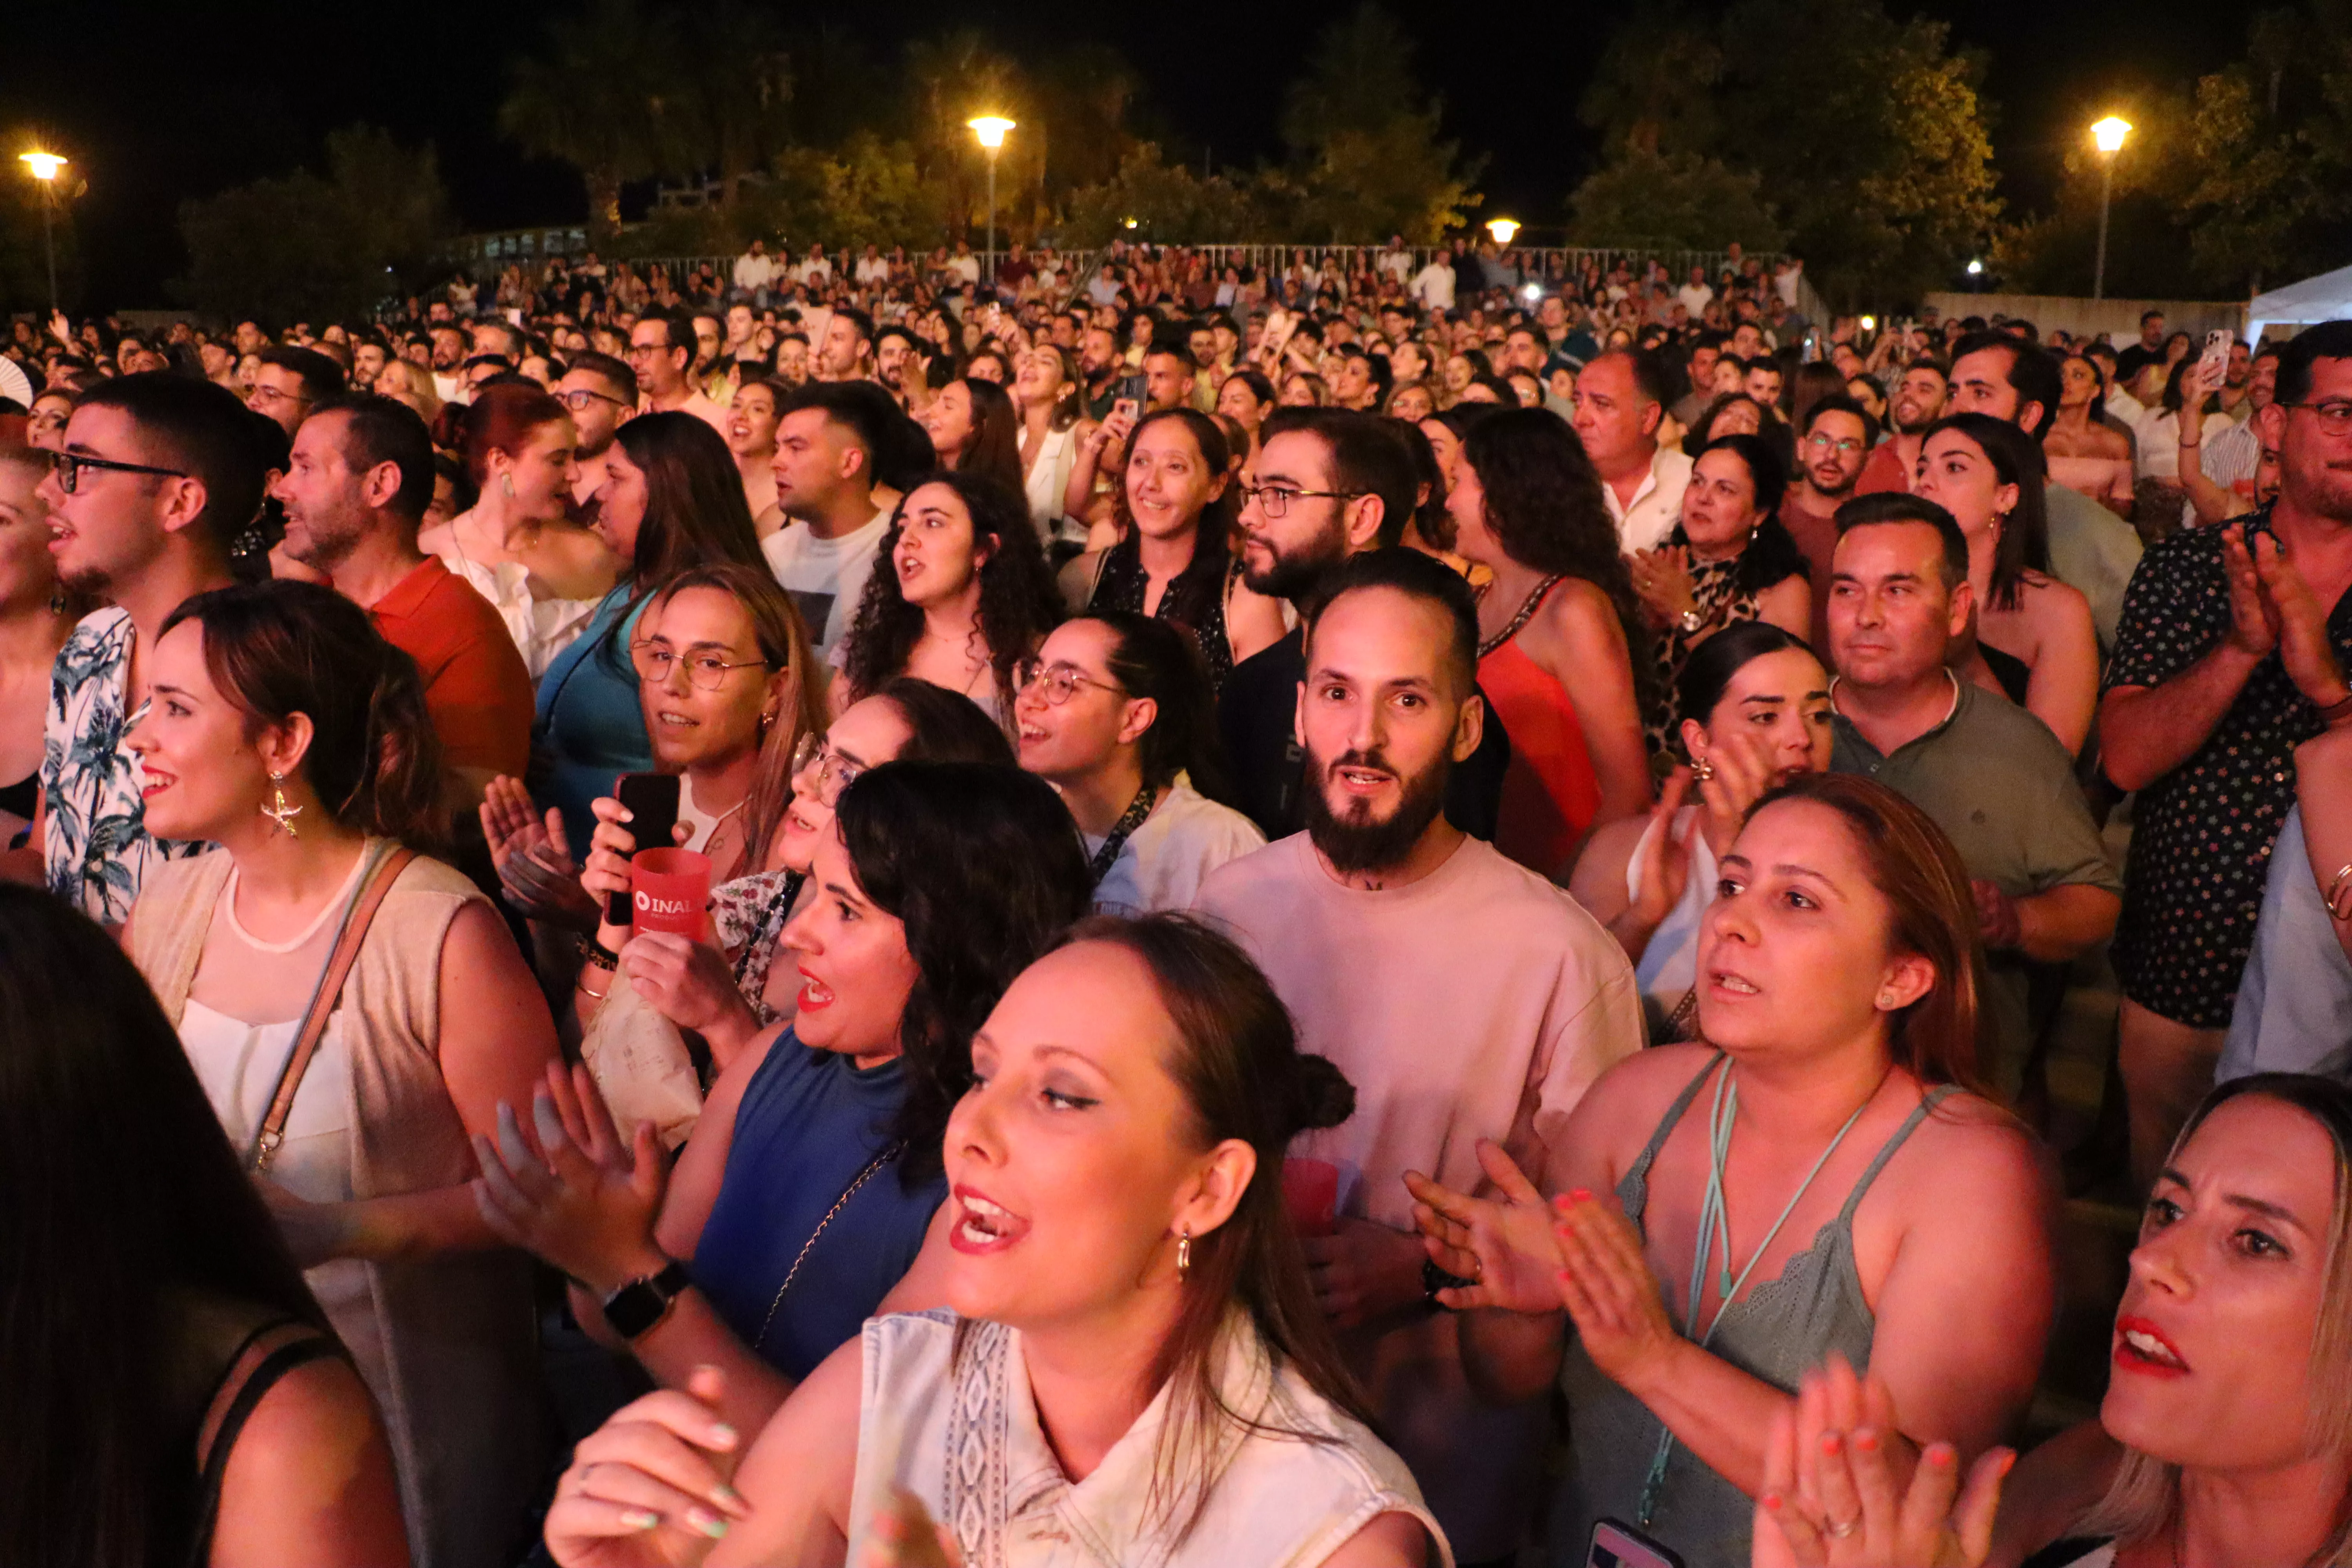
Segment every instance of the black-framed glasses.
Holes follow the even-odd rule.
[[[2280,406],[2292,409],[2301,408],[2314,413],[2325,433],[2331,437],[2341,437],[2352,432],[2352,401],[2331,399],[2324,402],[2283,403]]]
[[[81,470],[86,468],[180,478],[192,477],[185,471],[153,466],[135,464],[66,452],[53,452],[50,460],[60,489],[68,495],[77,493]]]
[[[1068,665],[1058,663],[1049,666],[1031,659],[1016,671],[1017,689],[1023,695],[1036,688],[1048,705],[1056,707],[1066,705],[1081,687],[1091,687],[1122,696],[1128,695],[1125,688],[1097,679]]]
[[[1245,504],[1254,500],[1268,520],[1277,520],[1285,516],[1290,501],[1297,499],[1354,499],[1370,492],[1319,491],[1298,489],[1243,485],[1240,489]]]
[[[642,679],[666,686],[674,668],[683,665],[692,686],[707,690],[719,690],[724,684],[729,671],[745,668],[769,668],[764,660],[730,662],[714,654],[680,655],[673,649],[650,641],[640,641],[631,645],[632,664]]]

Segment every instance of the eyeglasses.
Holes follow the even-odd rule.
[[[866,770],[865,765],[829,747],[821,736],[804,732],[796,744],[791,765],[791,775],[797,780],[814,764],[817,767],[814,794],[827,807],[836,804],[840,794]]]
[[[2324,433],[2331,437],[2342,437],[2352,432],[2352,401],[2332,399],[2325,402],[2280,404],[2282,407],[2305,409],[2314,413]]]
[[[247,401],[250,405],[276,405],[280,404],[307,405],[311,399],[288,393],[278,387],[265,383],[257,383],[247,392]]]
[[[683,657],[668,647],[648,641],[634,642],[631,648],[633,665],[641,679],[666,686],[674,668],[683,664],[692,685],[705,690],[718,690],[724,685],[729,670],[749,668],[770,668],[764,660],[730,662],[709,653]]]
[[[1268,520],[1278,520],[1286,515],[1288,504],[1292,500],[1308,498],[1329,499],[1352,499],[1370,492],[1319,491],[1296,489],[1244,485],[1240,489],[1245,503],[1255,501]]]
[[[191,478],[187,472],[165,468],[129,463],[64,452],[51,453],[51,462],[60,490],[68,495],[77,493],[81,470],[86,468],[181,478]]]
[[[1862,443],[1856,438],[1839,438],[1834,440],[1824,433],[1817,432],[1806,437],[1808,448],[1822,451],[1835,450],[1841,456],[1849,456],[1862,450]]]
[[[1080,687],[1091,687],[1122,696],[1129,694],[1123,687],[1097,679],[1066,664],[1045,666],[1032,659],[1016,671],[1017,689],[1024,694],[1035,687],[1048,705],[1057,707],[1066,704]]]
[[[585,412],[593,401],[604,401],[620,407],[631,406],[623,400],[587,389],[582,388],[555,394],[556,398],[574,413]]]

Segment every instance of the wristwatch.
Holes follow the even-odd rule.
[[[1439,1310],[1451,1310],[1438,1299],[1441,1290],[1467,1289],[1478,1283],[1478,1279],[1456,1276],[1444,1269],[1432,1259],[1424,1258],[1422,1266],[1422,1279],[1425,1302]]]
[[[625,1341],[634,1341],[653,1329],[666,1317],[672,1304],[693,1282],[684,1263],[672,1260],[656,1273],[628,1281],[603,1300],[602,1310],[607,1325]]]

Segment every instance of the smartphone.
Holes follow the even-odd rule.
[[[1134,397],[1123,396],[1115,400],[1112,412],[1115,416],[1122,416],[1131,422],[1138,417],[1139,411],[1139,401]]]
[[[2235,342],[2235,334],[2228,329],[2217,329],[2207,332],[2197,372],[2200,380],[2219,384]]]
[[[619,776],[614,795],[632,816],[628,826],[638,848],[675,847],[674,830],[678,816],[681,784],[679,775],[660,773],[629,773]],[[633,924],[634,915],[628,892],[609,893],[606,909],[606,923],[624,926]]]
[[[1679,1555],[1618,1521],[1605,1519],[1595,1523],[1590,1544],[1586,1568],[1685,1568]]]

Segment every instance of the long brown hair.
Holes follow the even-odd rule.
[[[1117,946],[1144,963],[1174,1027],[1179,1047],[1170,1067],[1192,1121],[1180,1135],[1199,1150],[1238,1137],[1256,1151],[1256,1170],[1228,1220],[1192,1240],[1179,1316],[1150,1369],[1150,1386],[1169,1388],[1169,1410],[1159,1438],[1144,1513],[1181,1542],[1197,1521],[1234,1445],[1220,1440],[1230,1427],[1318,1442],[1318,1435],[1273,1425],[1265,1411],[1233,1410],[1222,1394],[1219,1373],[1236,1313],[1244,1314],[1277,1369],[1287,1363],[1317,1394],[1368,1427],[1373,1417],[1312,1294],[1302,1248],[1281,1196],[1285,1151],[1299,1131],[1342,1123],[1355,1110],[1353,1087],[1328,1059],[1299,1052],[1292,1018],[1263,973],[1231,940],[1188,915],[1166,910],[1133,920],[1097,915],[1076,924],[1054,947],[1090,942]]]
[[[961,378],[970,403],[971,432],[964,450],[955,466],[956,471],[993,480],[1021,495],[1025,482],[1019,449],[1020,418],[1009,393],[996,383],[968,375]]]
[[[248,733],[305,714],[314,735],[298,767],[329,816],[341,826],[429,851],[445,847],[450,825],[442,789],[443,755],[414,659],[383,638],[358,605],[329,587],[293,580],[278,579],[208,591],[187,599],[166,618],[159,636],[187,621],[200,626],[207,670],[216,689],[248,718]]]
[[[741,606],[752,626],[758,648],[769,672],[787,674],[783,700],[775,721],[761,734],[757,768],[745,810],[745,871],[757,870],[792,799],[792,761],[803,735],[822,733],[825,727],[807,633],[793,604],[770,573],[728,560],[682,571],[661,586],[656,597],[666,600],[688,588],[709,588],[729,595]]]
[[[1969,873],[1948,836],[1920,808],[1885,784],[1859,776],[1835,773],[1797,774],[1761,798],[1755,810],[1789,799],[1811,801],[1836,812],[1851,826],[1864,854],[1871,881],[1891,907],[1890,947],[1928,961],[1937,978],[1927,993],[1892,1017],[1889,1041],[1894,1059],[1924,1086],[1952,1084],[1991,1098],[1978,1076],[1987,971]]]
[[[730,562],[761,570],[764,562],[735,458],[713,427],[690,414],[672,412],[642,415],[620,425],[615,438],[629,460],[646,475],[647,499],[632,560],[633,598],[643,598],[690,567]]]

